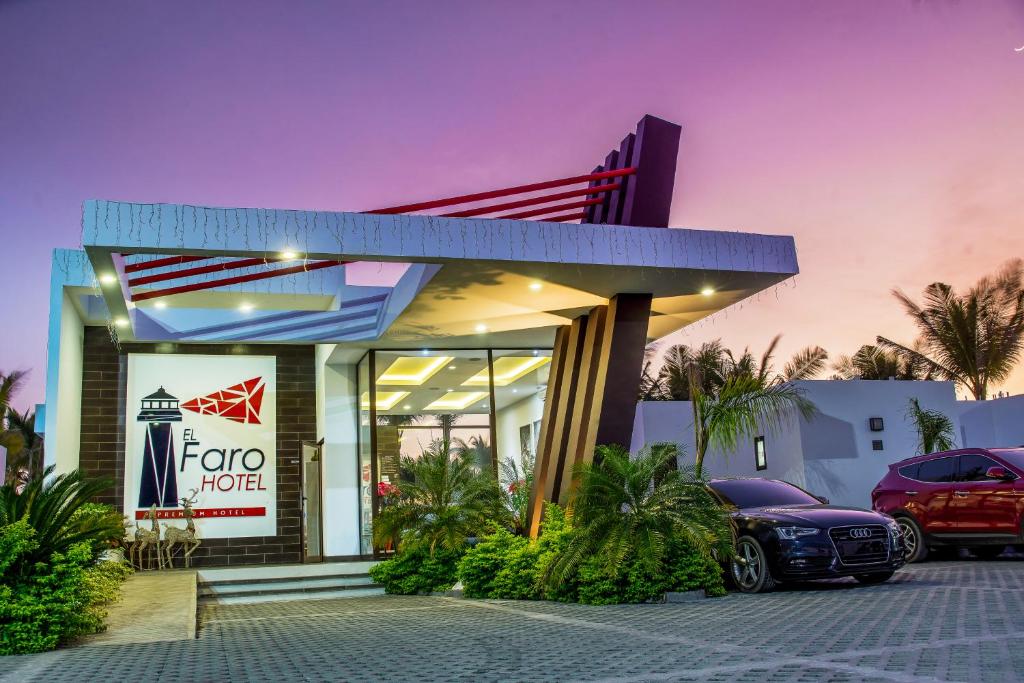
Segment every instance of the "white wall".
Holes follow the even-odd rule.
[[[812,420],[788,419],[776,433],[765,431],[767,470],[756,471],[752,440],[742,439],[733,453],[710,450],[704,465],[708,476],[761,476],[786,480],[826,497],[836,504],[870,507],[870,492],[887,470],[889,464],[917,454],[917,434],[906,416],[909,399],[916,396],[922,407],[941,411],[953,420],[956,432],[960,431],[954,385],[948,382],[868,381],[811,380],[796,383],[819,410]],[[693,463],[694,454],[690,402],[641,402],[638,407],[632,450],[636,451],[645,444],[668,441],[679,444],[683,452],[680,462]],[[868,421],[870,417],[883,417],[884,429],[880,432],[870,432]],[[872,440],[883,441],[883,451],[873,451]]]
[[[518,467],[521,463],[520,427],[524,425],[529,425],[542,419],[544,404],[541,398],[543,392],[539,391],[515,403],[496,411],[497,454],[500,462],[514,456]]]
[[[48,357],[44,456],[46,465],[56,465],[58,474],[77,469],[79,463],[82,387],[84,326],[69,295],[60,288],[60,301],[56,311],[51,308],[51,315]],[[53,340],[57,340],[55,349]]]
[[[960,421],[960,438],[965,446],[988,447],[1015,447],[1024,446],[1024,394],[982,401],[960,401],[957,405]]]
[[[813,380],[796,382],[820,412],[814,419],[801,425],[801,438],[807,487],[814,493],[825,496],[837,504],[870,507],[870,492],[887,471],[890,464],[917,454],[917,433],[907,416],[909,400],[916,396],[922,408],[940,411],[954,421],[954,431],[959,432],[954,384],[949,382],[844,380]],[[883,417],[884,430],[873,433],[868,426],[870,417]],[[882,440],[883,450],[873,450],[872,440]]]
[[[756,470],[753,439],[741,439],[736,449],[730,452],[712,448],[706,455],[704,465],[704,475],[708,477],[732,477],[755,476],[782,479],[802,486],[804,478],[800,447],[799,431],[793,418],[787,418],[782,428],[774,432],[764,431],[767,469],[760,471]],[[693,465],[695,458],[695,444],[691,404],[687,401],[655,401],[638,403],[631,451],[635,452],[646,445],[663,442],[676,443],[680,450],[679,464]]]
[[[358,555],[360,551],[358,515],[358,481],[357,477],[358,429],[357,377],[355,364],[326,365],[332,345],[317,346],[317,411],[318,433],[324,439],[323,454],[324,551],[326,556],[339,556]]]

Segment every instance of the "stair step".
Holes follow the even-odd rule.
[[[237,583],[229,585],[215,585],[201,584],[198,589],[198,594],[203,597],[214,595],[258,595],[334,591],[370,588],[378,586],[368,578],[352,578],[344,580],[297,580],[289,582],[260,583]]]
[[[304,575],[273,577],[244,578],[228,579],[199,579],[199,587],[226,586],[247,584],[269,584],[302,582],[333,581],[343,581],[355,579],[372,582],[368,573],[364,572],[354,572],[350,573],[342,573],[315,575]]]
[[[351,598],[383,595],[385,590],[381,587],[374,587],[370,588],[356,588],[344,590],[308,592],[295,592],[275,593],[260,595],[223,595],[200,597],[198,601],[201,604],[251,604],[255,603],[306,600],[319,600],[339,598]]]

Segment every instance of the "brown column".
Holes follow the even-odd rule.
[[[529,509],[529,526],[531,537],[538,534],[545,500],[567,504],[574,486],[573,470],[580,464],[593,461],[595,445],[614,443],[629,447],[639,387],[651,300],[651,294],[620,294],[611,299],[608,306],[599,306],[574,321],[572,325],[560,328],[556,336]]]

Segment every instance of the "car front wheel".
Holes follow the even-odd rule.
[[[919,562],[924,560],[928,554],[928,549],[925,543],[923,534],[917,523],[912,518],[900,516],[896,520],[898,525],[902,533],[902,538],[905,550],[905,558],[908,563]]]
[[[736,549],[736,556],[732,562],[732,578],[739,591],[747,593],[769,592],[775,588],[776,584],[770,573],[766,553],[760,543],[754,538],[750,536],[742,536],[737,540]]]

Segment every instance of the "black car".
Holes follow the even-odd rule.
[[[894,519],[887,515],[863,509],[835,506],[785,481],[756,478],[711,480],[708,485],[714,495],[730,510],[736,531],[736,557],[731,564],[732,577],[738,590],[751,593],[771,591],[777,583],[852,576],[861,583],[873,584],[887,581],[905,562],[902,535]]]

